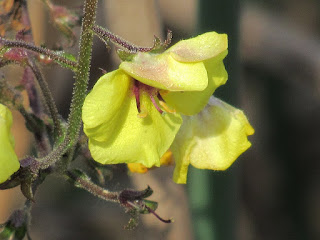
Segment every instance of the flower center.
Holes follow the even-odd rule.
[[[133,92],[135,96],[136,101],[137,109],[139,113],[138,116],[143,118],[147,116],[147,114],[142,108],[140,101],[140,95],[141,91],[143,91],[147,93],[150,98],[150,99],[154,106],[161,115],[164,111],[159,107],[158,102],[166,112],[171,112],[171,113],[175,112],[168,107],[159,92],[159,89],[146,85],[136,80],[134,80],[133,88]]]

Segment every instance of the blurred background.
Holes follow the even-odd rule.
[[[173,42],[207,31],[215,31],[229,34],[229,54],[225,62],[229,77],[227,85],[222,87],[215,94],[231,104],[244,110],[256,132],[250,139],[253,146],[238,159],[228,171],[219,172],[190,170],[187,186],[175,185],[171,179],[173,167],[157,169],[142,175],[128,174],[124,166],[110,167],[110,179],[105,186],[113,190],[120,190],[124,188],[144,189],[149,184],[155,192],[151,199],[159,202],[158,214],[165,218],[173,217],[176,221],[171,224],[161,223],[150,215],[141,217],[141,222],[137,229],[131,231],[123,230],[129,218],[118,205],[105,203],[53,176],[40,187],[34,204],[31,236],[35,239],[127,239],[266,240],[291,239],[312,240],[320,239],[320,100],[320,3],[315,0],[143,0],[100,0],[98,10],[98,24],[139,45],[151,46],[154,35],[164,37],[167,29],[173,30]],[[46,43],[48,47],[55,47],[61,40],[57,31],[50,24],[48,13],[39,0],[28,0],[36,44]],[[44,71],[63,117],[68,116],[68,102],[71,98],[73,80],[71,72],[57,67],[44,67]],[[113,49],[108,49],[99,40],[95,39],[90,87],[103,74],[99,68],[109,71],[116,68],[118,62]],[[18,188],[0,192],[0,222],[4,222],[13,210],[22,204],[23,198]],[[16,140],[16,151],[21,157],[27,154],[33,142],[24,127],[23,120],[19,114],[15,114],[14,132]],[[53,2],[79,9],[84,1],[78,0],[60,1]],[[6,77],[17,78],[19,73],[6,70]],[[77,54],[77,45],[69,51]]]

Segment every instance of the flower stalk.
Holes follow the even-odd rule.
[[[59,54],[59,52],[53,51],[46,48],[43,48],[27,42],[19,40],[11,40],[5,39],[0,36],[0,43],[3,47],[12,48],[22,48],[31,51],[35,53],[41,54],[46,56],[60,64],[61,66],[66,67],[70,69],[76,69],[77,65],[77,62],[71,60],[66,58],[63,54]]]
[[[67,178],[73,182],[75,187],[81,188],[102,199],[106,201],[117,202],[119,203],[119,193],[115,192],[111,192],[93,183],[90,179],[90,178],[80,171],[78,170],[74,170],[72,171],[67,171],[66,174]]]
[[[96,25],[92,28],[93,31],[101,40],[105,42],[110,41],[116,45],[123,48],[132,53],[143,52],[149,52],[161,46],[161,47],[165,48],[170,45],[172,37],[172,31],[168,30],[167,33],[167,39],[162,44],[159,38],[155,37],[154,44],[152,47],[145,47],[137,46],[124,39],[119,36],[100,26]]]
[[[54,140],[57,141],[59,137],[61,137],[63,133],[62,130],[61,122],[59,118],[59,114],[52,95],[47,83],[44,78],[39,68],[36,63],[32,58],[28,58],[28,64],[32,71],[38,83],[42,93],[43,94],[45,103],[48,109],[53,122],[53,130]]]
[[[68,125],[66,134],[64,140],[58,145],[45,157],[36,159],[40,163],[32,170],[35,171],[42,169],[46,169],[60,159],[63,154],[70,150],[68,158],[68,162],[72,159],[71,155],[75,154],[73,149],[79,137],[79,133],[81,126],[81,119],[82,107],[86,94],[87,87],[89,79],[89,75],[93,38],[93,34],[91,30],[95,22],[97,4],[97,0],[86,0],[84,7],[84,15],[82,25],[79,50],[78,62],[75,77],[75,83],[73,91],[73,96],[71,102],[70,113],[68,119]]]

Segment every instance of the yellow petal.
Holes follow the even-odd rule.
[[[187,177],[188,165],[191,164],[195,167],[200,169],[223,170],[227,169],[238,157],[242,153],[248,149],[251,145],[246,136],[252,135],[254,131],[243,112],[216,98],[212,97],[204,110],[197,115],[184,118],[184,123],[179,132],[171,148],[175,157],[176,163],[176,167],[174,173],[174,180],[178,183],[185,183]]]
[[[12,115],[9,109],[5,106],[1,104],[0,105],[0,183],[2,183],[9,179],[10,176],[19,169],[20,165],[17,157],[14,151],[14,140],[12,135],[10,131],[12,123]]]
[[[137,173],[145,173],[150,169],[146,167],[143,164],[139,163],[128,163],[127,165],[130,172]],[[169,149],[168,151],[164,153],[160,160],[160,165],[163,166],[173,165],[174,161],[173,159],[173,155],[171,151]]]
[[[127,165],[130,172],[135,173],[146,173],[148,170],[149,169],[142,164],[140,163],[128,163]]]
[[[165,152],[163,156],[161,157],[160,162],[161,166],[166,166],[173,165],[174,161],[172,152],[171,150],[167,150],[169,151]]]
[[[137,53],[132,62],[122,62],[119,67],[129,75],[141,82],[147,85],[160,89],[175,91],[202,91],[207,87],[208,81],[207,72],[203,63],[202,62],[184,63],[177,61],[172,57],[170,53],[164,53],[159,55],[147,53]]]
[[[147,114],[144,118],[139,117],[135,98],[131,90],[133,79],[121,71],[116,71],[104,77],[100,80],[87,97],[83,109],[83,113],[84,131],[89,139],[89,149],[94,160],[103,164],[132,163],[142,163],[147,167],[160,166],[160,157],[164,154],[171,144],[182,122],[180,115],[176,114],[160,114],[152,103],[148,94],[141,91],[140,99],[141,107]],[[94,103],[104,110],[104,116],[94,107]],[[98,120],[94,119],[96,115]],[[113,97],[109,97],[110,93]]]
[[[174,58],[178,61],[183,62],[197,62],[207,60],[214,57],[218,55],[224,51],[228,49],[228,40],[226,34],[219,34],[215,32],[208,32],[193,38],[185,40],[180,41],[167,50],[166,52],[170,52]]]
[[[82,118],[84,125],[85,129],[89,130],[94,128],[99,127],[104,124],[104,129],[101,129],[101,131],[112,131],[113,127],[113,123],[118,120],[117,119],[118,112],[122,105],[127,95],[132,81],[131,77],[126,74],[123,71],[118,70],[110,72],[102,76],[97,82],[90,93],[87,96],[84,103],[82,111]],[[108,122],[110,126],[103,123]]]
[[[174,92],[165,92],[162,96],[163,98],[170,107],[176,110],[176,111],[185,115],[193,115],[199,113],[207,104],[209,99],[217,88],[222,85],[226,83],[228,76],[223,63],[223,60],[227,54],[227,49],[225,51],[219,54],[219,55],[204,62],[208,75],[208,85],[206,89],[202,91],[196,91]]]

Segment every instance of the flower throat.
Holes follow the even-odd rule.
[[[134,80],[133,88],[132,90],[136,100],[137,109],[139,114],[137,115],[142,118],[143,118],[147,116],[147,112],[142,110],[141,108],[140,97],[141,91],[143,91],[147,93],[152,103],[159,113],[161,114],[164,112],[175,113],[175,110],[170,109],[165,102],[161,95],[159,91],[159,89],[146,85],[136,80]],[[159,105],[158,106],[157,99],[159,103]],[[160,107],[161,105],[162,109]]]

